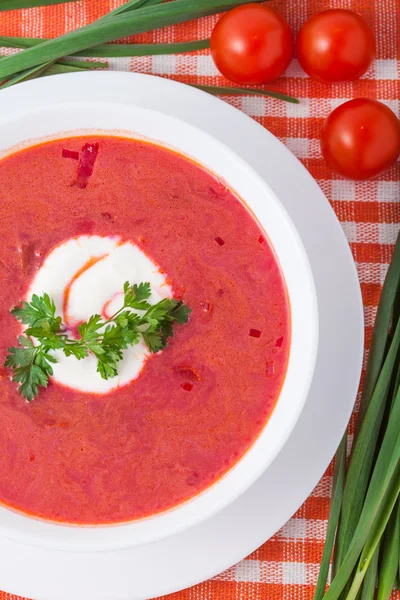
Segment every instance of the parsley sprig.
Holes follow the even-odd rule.
[[[31,302],[24,302],[11,311],[14,317],[26,327],[24,334],[18,338],[19,346],[9,348],[5,366],[13,370],[13,380],[18,383],[21,395],[29,401],[33,400],[38,394],[41,387],[47,387],[49,378],[53,373],[52,364],[57,362],[51,351],[62,350],[67,357],[72,356],[80,360],[92,353],[98,360],[97,370],[103,379],[108,379],[118,375],[118,363],[123,357],[123,351],[139,342],[142,337],[150,352],[156,353],[165,348],[173,332],[174,323],[183,324],[187,322],[191,311],[183,302],[167,298],[153,305],[148,302],[152,290],[149,283],[131,284],[127,281],[124,285],[124,306],[106,321],[98,313],[78,326],[79,339],[70,338],[60,316],[56,316],[56,306],[47,293],[42,296],[33,295]],[[33,343],[32,337],[38,342]]]

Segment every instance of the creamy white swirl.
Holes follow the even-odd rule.
[[[41,295],[46,291],[56,304],[57,313],[73,333],[77,325],[94,314],[102,314],[106,319],[123,306],[123,287],[125,280],[134,283],[147,282],[151,284],[152,294],[149,301],[153,304],[167,297],[172,297],[172,290],[167,281],[167,277],[153,261],[133,242],[123,242],[117,237],[82,236],[69,239],[55,247],[47,256],[32,282],[25,300],[30,301],[33,294]],[[79,361],[73,357],[66,357],[61,350],[53,353],[58,361],[54,366],[53,380],[67,387],[86,392],[105,394],[112,390],[125,385],[137,378],[150,354],[141,340],[140,343],[126,350],[118,369],[118,376],[104,381],[97,372],[97,362],[95,357],[91,356]]]

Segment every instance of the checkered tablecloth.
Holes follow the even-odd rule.
[[[385,102],[399,117],[400,99],[400,0],[273,0],[271,5],[284,14],[296,33],[307,17],[317,11],[332,7],[352,8],[364,16],[375,30],[377,39],[377,59],[368,73],[358,82],[329,86],[310,81],[295,59],[284,78],[270,87],[302,99],[298,106],[260,97],[234,97],[225,99],[258,121],[284,142],[309,170],[326,194],[343,226],[356,262],[364,300],[366,328],[366,343],[368,347],[379,295],[400,223],[400,163],[374,181],[359,183],[343,180],[333,175],[322,159],[319,148],[319,133],[323,120],[333,108],[345,100],[360,96],[375,98]],[[331,481],[331,468],[326,473],[308,500],[278,534],[242,562],[209,581],[169,597],[173,600],[312,600],[326,529]],[[124,0],[83,0],[69,4],[0,14],[0,35],[45,37],[58,35],[87,23],[120,4]],[[219,84],[227,83],[218,73],[207,50],[192,54],[109,60],[110,68],[156,74],[192,83]],[[186,41],[208,37],[217,17],[213,17],[136,37],[138,42],[157,42]],[[0,600],[18,600],[16,596],[0,592]],[[392,596],[400,599],[400,594]]]

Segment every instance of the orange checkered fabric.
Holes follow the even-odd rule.
[[[249,96],[226,98],[235,106],[250,115],[283,141],[311,172],[332,204],[347,236],[358,269],[364,301],[366,326],[366,347],[368,347],[380,292],[400,223],[400,163],[373,181],[358,183],[344,180],[332,174],[320,155],[319,134],[324,119],[334,107],[348,99],[361,96],[379,99],[387,104],[399,116],[400,98],[400,0],[273,0],[272,5],[285,15],[296,33],[310,14],[331,7],[352,8],[364,16],[375,30],[377,39],[377,58],[368,73],[358,82],[329,86],[310,81],[294,59],[284,78],[269,87],[302,99],[300,105],[293,105],[266,98]],[[331,484],[331,467],[306,502],[280,532],[245,560],[209,581],[168,597],[173,600],[312,600],[325,536]],[[121,4],[124,0],[83,0],[73,3],[27,10],[0,13],[0,35],[53,37],[87,23]],[[218,73],[207,50],[192,54],[120,59],[109,60],[110,69],[135,71],[160,75],[186,82],[218,85],[227,83]],[[137,36],[135,41],[144,42],[186,41],[208,37],[217,17],[210,18]],[[16,596],[0,591],[0,600],[18,600]],[[400,600],[400,593],[392,597]]]

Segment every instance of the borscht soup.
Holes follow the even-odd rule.
[[[284,278],[270,242],[246,206],[225,183],[189,158],[147,141],[100,135],[88,135],[49,141],[17,151],[0,160],[0,210],[2,242],[0,248],[0,425],[0,503],[31,516],[70,524],[109,524],[131,521],[166,511],[196,496],[224,476],[250,448],[264,428],[279,397],[288,364],[291,336],[289,300]]]

